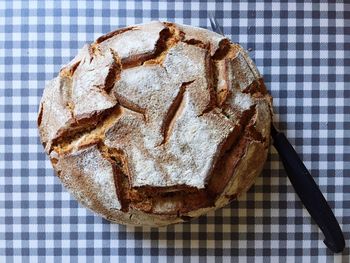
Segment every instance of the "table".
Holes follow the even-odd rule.
[[[209,28],[208,11],[213,11],[229,37],[247,49],[259,68],[274,99],[275,119],[278,127],[285,132],[319,185],[340,223],[348,246],[350,238],[350,4],[332,1],[313,3],[298,1],[264,2],[258,1],[79,1],[0,1],[0,219],[0,262],[127,262],[349,262],[349,247],[341,254],[334,256],[322,243],[323,235],[311,219],[295,194],[274,148],[272,148],[263,172],[249,192],[229,206],[190,222],[164,228],[128,227],[109,223],[78,204],[57,179],[39,141],[36,123],[38,105],[45,83],[57,74],[62,64],[67,63],[86,42],[91,42],[100,35],[122,26],[159,19]]]

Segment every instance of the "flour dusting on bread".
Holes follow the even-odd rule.
[[[207,30],[173,23],[157,21],[116,30],[100,37],[93,43],[85,46],[73,60],[62,68],[58,76],[46,85],[40,106],[38,123],[41,140],[60,179],[82,204],[111,221],[125,224],[158,226],[185,221],[223,206],[248,189],[261,171],[266,158],[270,141],[271,97],[267,92],[260,74],[252,61],[241,47],[222,36]]]

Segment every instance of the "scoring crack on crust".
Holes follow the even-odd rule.
[[[186,90],[188,86],[194,82],[196,80],[192,80],[192,81],[182,83],[178,93],[169,108],[167,112],[163,123],[161,127],[161,130],[163,135],[163,139],[159,146],[163,145],[163,144],[167,143],[177,118],[179,117],[182,112],[184,105],[184,95]]]
[[[255,126],[256,118],[255,118],[258,113],[256,107],[256,103],[254,113],[251,117],[249,116],[250,119],[247,125],[245,126],[244,131],[244,135],[247,139],[251,141],[255,141],[260,143],[265,144],[268,139],[269,138],[264,137],[261,131],[258,131],[256,127]]]
[[[237,51],[236,45],[232,44],[226,37],[219,42],[219,46],[216,50],[214,54],[210,57],[212,46],[211,42],[205,43],[198,39],[192,38],[187,40],[183,40],[181,41],[187,44],[196,46],[206,50],[209,55],[207,56],[206,61],[207,74],[209,81],[208,87],[210,96],[210,101],[208,105],[198,117],[200,117],[204,114],[212,111],[215,107],[221,108],[227,98],[229,94],[228,86],[226,83],[226,88],[219,90],[219,74],[221,73],[221,69],[216,64],[224,60],[226,64],[226,58],[234,56],[236,49]],[[225,64],[225,71],[224,76],[227,84],[227,81],[225,73],[227,73]]]
[[[247,152],[248,146],[251,142],[255,142],[264,145],[268,145],[268,138],[262,136],[261,132],[257,130],[255,126],[256,116],[259,112],[254,104],[254,111],[251,111],[252,107],[244,113],[246,114],[240,119],[244,122],[244,127],[237,140],[224,154],[220,160],[218,164],[218,169],[216,175],[218,179],[216,181],[220,183],[215,183],[215,179],[213,175],[213,183],[209,186],[212,188],[208,191],[212,192],[221,193],[227,185],[231,179],[232,174],[234,173],[240,161]],[[237,193],[229,199],[236,198]],[[222,178],[218,178],[222,174],[226,175]],[[232,163],[232,155],[234,158],[234,163]],[[227,167],[228,164],[231,168]],[[238,192],[242,192],[239,189]]]
[[[93,43],[93,44],[90,45],[88,50],[89,52],[90,58],[89,63],[90,65],[93,61],[95,57],[95,56],[100,55],[101,55],[101,53],[99,49],[99,46]],[[85,60],[86,62],[86,59]]]
[[[104,89],[108,94],[112,88],[114,85],[120,78],[122,69],[122,65],[121,60],[117,53],[112,49],[110,49],[114,62],[110,68],[107,76],[105,80]]]
[[[215,62],[210,55],[210,53],[208,49],[206,55],[205,59],[206,69],[206,74],[208,81],[208,86],[207,86],[209,94],[209,102],[205,109],[196,117],[200,117],[207,113],[211,112],[211,111],[219,106],[218,104],[217,95],[217,86],[218,84],[216,72],[217,71],[216,67]]]
[[[218,84],[216,80],[217,79],[216,72],[216,66],[210,54],[209,50],[208,49],[205,61],[206,65],[207,74],[208,82],[208,86],[209,94],[210,98],[209,103],[205,109],[203,111],[201,115],[205,114],[205,113],[209,112],[218,106],[217,99],[216,91],[217,89],[217,84]]]
[[[44,103],[40,102],[39,109],[38,117],[37,120],[37,124],[39,128],[40,126],[42,121],[43,115],[43,104]]]
[[[252,105],[248,110],[243,111],[238,126],[235,126],[232,132],[228,137],[214,166],[212,174],[208,178],[207,190],[214,196],[216,196],[220,194],[231,178],[231,174],[225,173],[225,166],[226,160],[229,156],[230,153],[235,153],[238,161],[244,154],[246,146],[246,140],[249,140],[246,135],[246,131],[256,113],[256,105]],[[230,168],[234,170],[234,166]],[[225,178],[218,178],[219,176]],[[234,165],[237,165],[237,161]]]
[[[80,59],[79,61],[78,61],[71,66],[70,67],[66,67],[62,69],[61,69],[60,73],[62,77],[63,76],[72,77],[79,65],[80,65],[81,61]]]
[[[90,58],[89,64],[92,64],[93,60],[98,57],[107,57],[111,55],[113,62],[108,65],[108,72],[105,78],[105,79],[104,83],[94,87],[97,87],[99,91],[107,93],[108,98],[110,94],[108,94],[116,82],[120,79],[120,75],[122,70],[122,65],[121,60],[118,54],[111,48],[110,48],[106,50],[101,50],[100,46],[97,44],[93,43],[89,48],[89,52]],[[87,73],[88,72],[95,70],[96,69],[87,69]],[[72,75],[69,77],[73,77],[73,73]],[[97,64],[98,66],[98,61]]]
[[[250,140],[259,142],[264,143],[266,142],[266,138],[262,136],[261,132],[257,131],[257,129],[253,126],[249,126],[248,129],[246,129],[247,134],[246,135]]]
[[[122,59],[122,69],[126,69],[142,65],[153,64],[161,64],[164,60],[169,49],[177,44],[183,37],[181,31],[172,23],[163,22],[165,28],[159,32],[159,37],[155,45],[155,50],[152,52],[141,54],[134,56],[132,56]]]
[[[145,122],[149,121],[148,120],[147,109],[143,108],[119,94],[115,93],[114,95],[116,98],[119,105],[135,113],[140,114],[142,115]]]
[[[177,45],[183,38],[184,37],[183,32],[178,29],[175,24],[167,22],[163,22],[164,26],[166,26],[167,32],[168,35],[164,41],[156,44],[156,50],[154,56],[154,57],[142,62],[142,65],[148,65],[157,64],[161,65],[164,61],[169,50],[173,47]]]
[[[193,187],[179,185],[174,187],[148,187],[150,186],[136,187],[132,188],[129,193],[130,201],[130,207],[134,209],[141,210],[142,212],[160,215],[175,215],[179,217],[191,211],[205,207],[212,207],[214,203],[215,199],[207,193],[205,189],[200,189]],[[166,206],[169,202],[169,201],[173,203],[171,210],[160,211],[158,207]]]
[[[232,44],[231,43],[228,39],[225,38],[221,40],[219,44],[219,48],[217,49],[212,57],[213,60],[221,60],[225,58],[230,52],[232,48]]]
[[[54,167],[58,162],[60,160],[54,157],[50,157],[50,160]]]
[[[244,93],[252,95],[255,98],[260,98],[266,96],[268,93],[266,87],[262,78],[258,78],[258,79],[254,81],[241,92]]]
[[[104,138],[104,133],[109,128],[122,116],[123,112],[122,108],[118,104],[111,108],[104,111],[98,115],[93,116],[84,120],[87,125],[83,125],[82,128],[70,133],[68,132],[62,134],[57,138],[52,141],[51,146],[50,152],[53,150],[59,154],[64,154],[69,153],[90,145],[95,144],[99,141]]]
[[[82,60],[82,58],[76,58],[77,61],[69,64],[65,66],[60,70],[59,75],[62,77],[67,77],[71,78],[74,74],[76,70],[80,64]]]
[[[138,28],[136,27],[131,27],[133,26],[125,28],[115,30],[115,31],[110,32],[98,38],[97,38],[95,42],[98,44],[101,43],[106,40],[120,34],[124,33],[128,31],[134,30],[138,30]]]
[[[62,68],[59,74],[59,99],[61,100],[61,104],[68,110],[71,119],[68,127],[75,129],[74,133],[77,133],[86,128],[86,124],[79,127],[82,123],[87,123],[91,119],[99,118],[100,115],[104,115],[104,111],[110,109],[105,109],[98,113],[94,112],[90,114],[93,116],[86,117],[82,115],[75,115],[75,106],[73,96],[73,90],[76,84],[74,78],[77,69],[81,65],[83,71],[79,74],[90,74],[92,70],[88,68],[84,69],[85,64],[89,67],[93,63],[93,59],[97,56],[106,56],[96,43],[91,45],[85,45],[83,49],[73,60],[75,63],[71,62],[66,66]],[[110,52],[110,55],[112,55],[113,61],[108,67],[108,72],[103,85],[93,85],[88,89],[92,90],[94,89],[109,100],[111,97],[108,93],[114,85],[116,81],[120,78],[121,66],[120,57],[111,49],[105,52]],[[60,140],[59,138],[68,133],[69,131],[62,130],[58,132],[57,137],[53,140]],[[41,119],[39,117],[39,127],[41,123]]]
[[[206,43],[205,43],[198,39],[192,38],[188,40],[183,40],[181,41],[189,45],[193,45],[199,47],[203,49],[210,50],[210,42]]]
[[[128,193],[131,187],[130,182],[130,174],[127,161],[125,154],[122,150],[114,148],[109,147],[104,144],[103,140],[100,140],[97,145],[102,157],[109,161],[112,165],[114,182],[116,190],[117,195],[121,205],[121,211],[125,212],[129,211],[130,198]]]

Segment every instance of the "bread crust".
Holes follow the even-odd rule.
[[[38,120],[40,138],[58,176],[66,188],[85,206],[112,222],[134,225],[161,226],[186,221],[228,204],[232,200],[249,189],[261,171],[266,160],[270,141],[270,126],[272,115],[272,97],[267,93],[262,77],[254,64],[242,47],[211,31],[167,22],[152,22],[120,29],[100,37],[94,43],[85,46],[71,62],[62,68],[58,76],[46,85],[40,105]]]

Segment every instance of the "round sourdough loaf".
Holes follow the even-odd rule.
[[[242,47],[231,42],[226,38],[208,30],[166,22],[153,22],[120,29],[102,36],[90,45],[85,45],[77,56],[67,65],[62,68],[58,76],[49,82],[44,91],[39,110],[38,123],[41,140],[57,174],[66,188],[84,205],[109,220],[122,224],[160,226],[185,221],[227,204],[250,187],[261,170],[266,159],[270,141],[271,97],[267,92],[262,78],[252,61]]]

